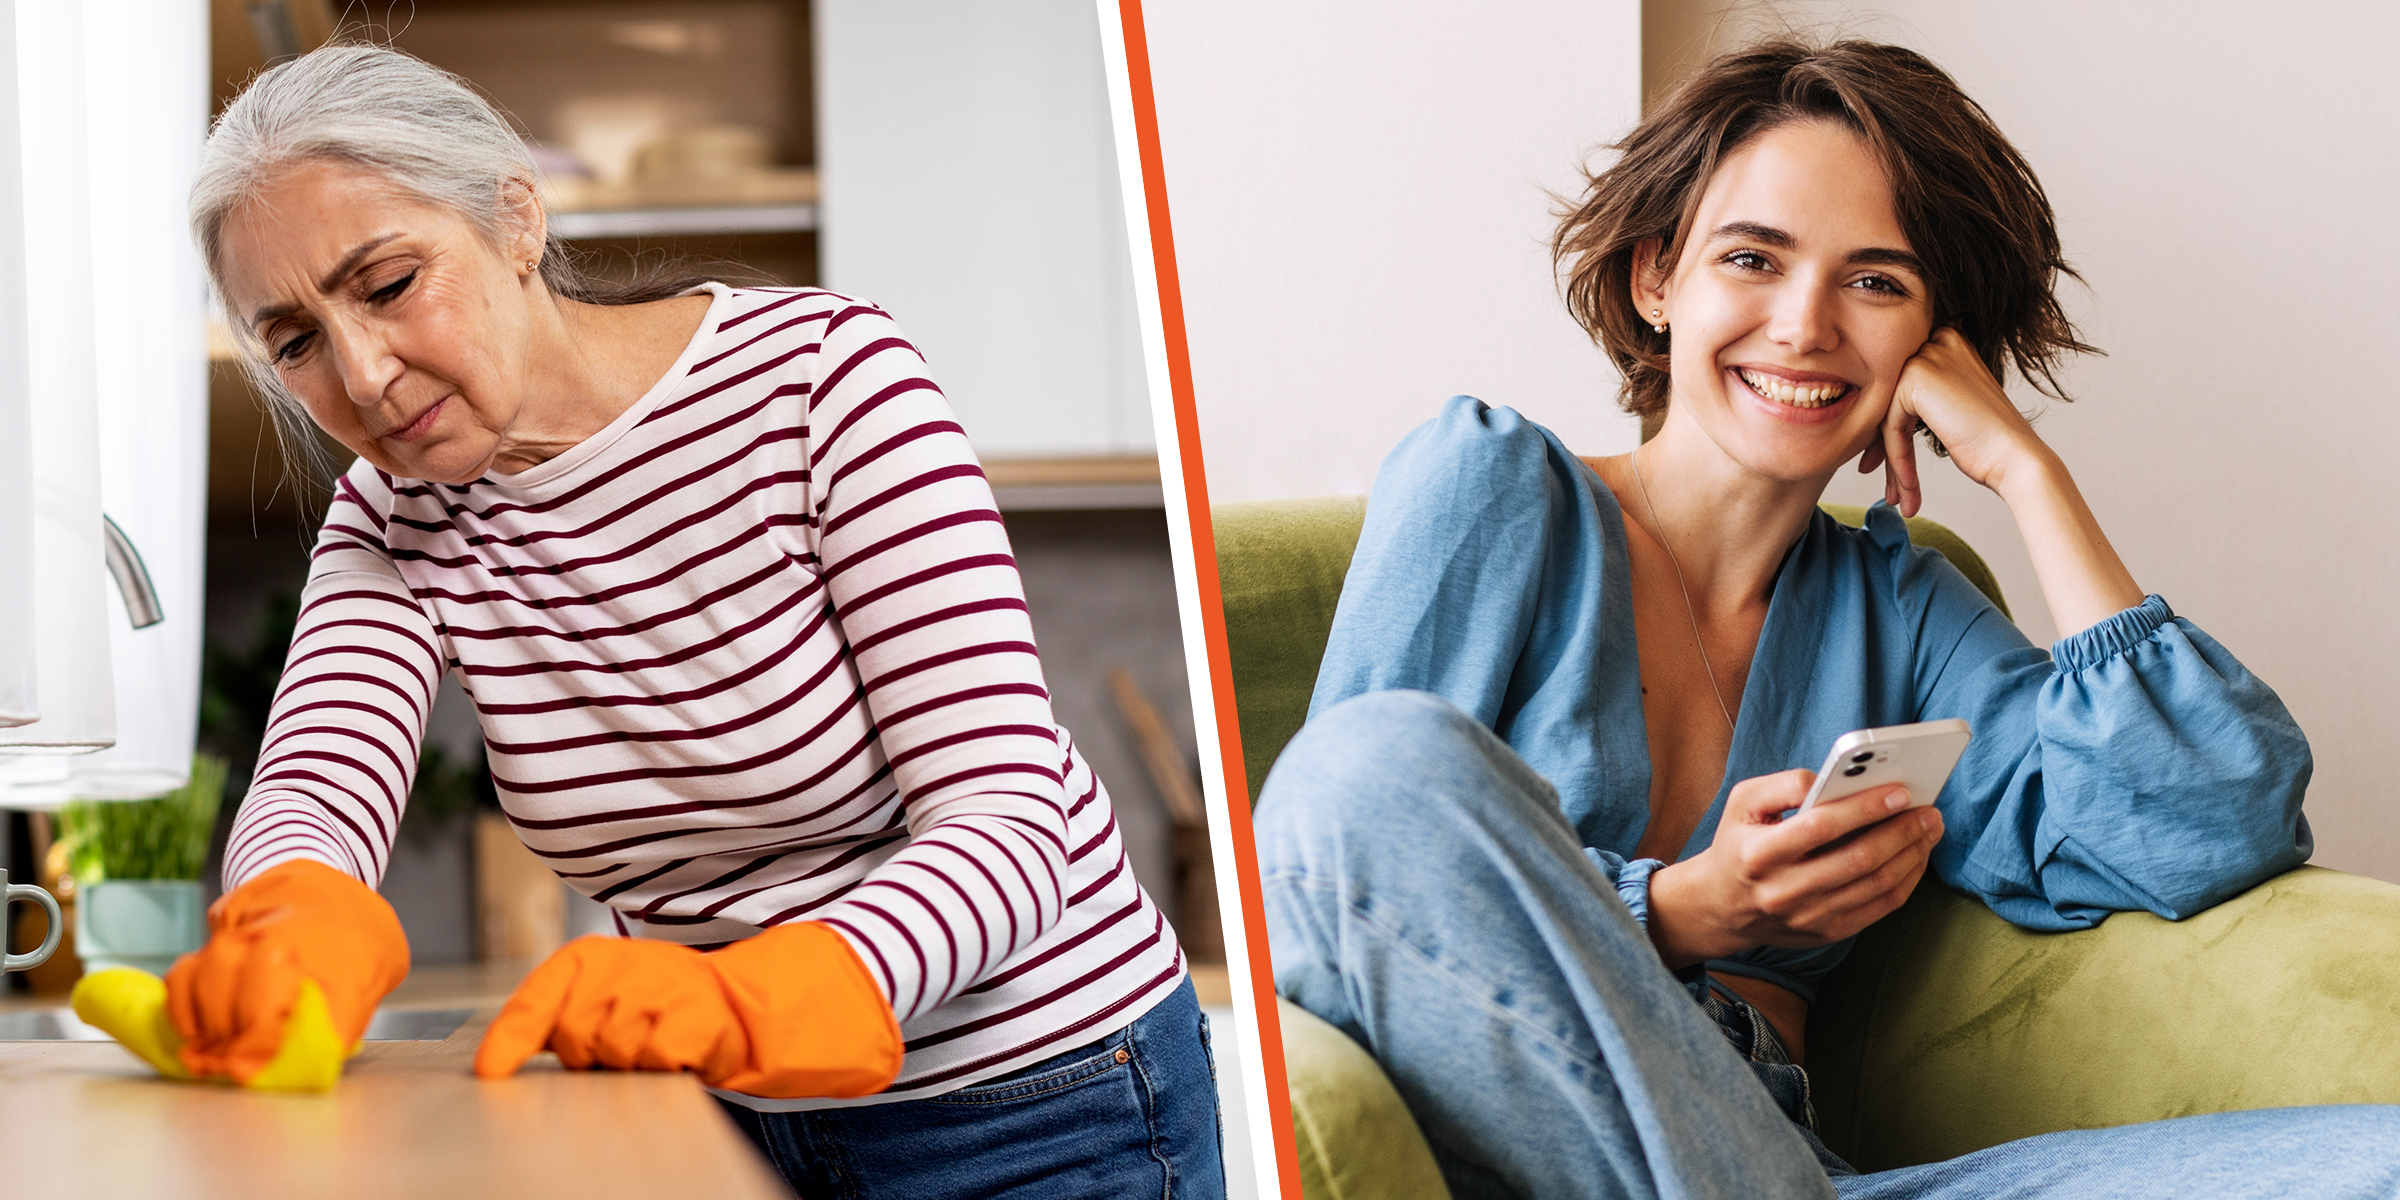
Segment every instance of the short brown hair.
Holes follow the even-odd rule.
[[[1551,245],[1569,310],[1624,374],[1619,403],[1648,422],[1664,414],[1669,396],[1667,338],[1636,310],[1630,294],[1638,245],[1654,238],[1662,248],[1656,266],[1668,270],[1679,259],[1703,192],[1722,158],[1772,128],[1804,120],[1834,121],[1858,134],[1888,170],[1900,227],[1928,272],[1935,326],[1955,326],[1999,379],[2009,364],[2043,394],[2066,400],[2054,373],[2068,352],[2096,352],[2080,339],[2053,292],[2059,275],[2081,280],[2063,258],[2053,210],[2030,167],[1984,112],[1942,69],[1914,51],[1885,44],[1843,40],[1821,48],[1779,39],[1721,56],[1701,69],[1613,149],[1619,156],[1607,169],[1587,176],[1584,194],[1565,209]]]

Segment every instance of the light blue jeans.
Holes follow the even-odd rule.
[[[1411,691],[1356,696],[1318,715],[1291,743],[1264,788],[1255,820],[1277,990],[1357,1039],[1384,1067],[1421,1126],[1459,1200],[1493,1197],[2109,1197],[2307,1197],[2321,1199],[2400,1196],[2400,1106],[2344,1106],[2230,1113],[2030,1138],[1946,1162],[1869,1175],[1834,1175],[1691,993],[1667,971],[1614,889],[1583,854],[1551,787],[1489,730],[1437,697]]]

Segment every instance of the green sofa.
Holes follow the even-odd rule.
[[[2021,931],[1929,877],[1903,909],[1868,930],[1825,985],[1807,1030],[1813,1094],[1827,1144],[1866,1171],[1939,1160],[2028,1135],[2227,1110],[2324,1103],[2400,1102],[2400,886],[2305,866],[2182,923],[2129,912],[2086,932],[2045,934]],[[1215,539],[1250,796],[1254,797],[1276,755],[1300,725],[1365,507],[1363,497],[1216,506]],[[1282,1032],[1304,1195],[1316,1200],[1446,1196],[1423,1136],[1371,1056],[1330,1025],[1284,1002]],[[1912,539],[1940,551],[2005,608],[1988,567],[1950,531],[1921,518],[1910,521]],[[1836,517],[1856,524],[1861,511],[1827,506]]]

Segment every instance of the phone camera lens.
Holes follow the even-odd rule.
[[[1855,763],[1847,768],[1841,773],[1846,777],[1854,777],[1864,773],[1867,768],[1863,765],[1859,765]]]
[[[1870,761],[1874,756],[1873,751],[1862,751],[1853,755],[1851,759],[1852,763],[1864,763]]]

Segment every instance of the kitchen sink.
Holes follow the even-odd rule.
[[[378,1010],[372,1017],[365,1033],[366,1041],[439,1041],[447,1039],[474,1011],[467,1008]],[[51,1008],[0,1012],[0,1041],[110,1041],[106,1033],[79,1020],[69,1008]]]

